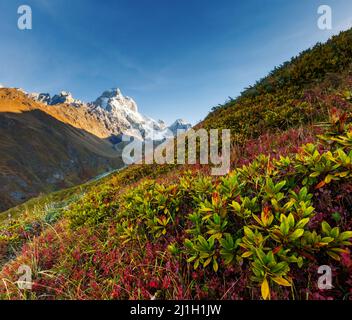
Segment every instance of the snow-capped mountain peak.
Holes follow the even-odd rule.
[[[115,135],[122,134],[136,137],[142,140],[146,139],[159,140],[165,138],[165,136],[159,134],[167,128],[163,121],[156,121],[138,112],[138,107],[135,101],[131,98],[123,95],[120,89],[114,88],[105,92],[93,102],[89,104],[89,106],[94,114],[103,121],[110,132]]]
[[[135,112],[139,111],[138,110],[136,102],[131,98],[126,96],[126,97],[123,96],[121,90],[118,88],[113,88],[111,89],[106,91],[91,104],[97,107],[100,107],[108,111],[111,111],[122,107],[126,107],[131,110]]]
[[[106,130],[113,136],[117,136],[122,134],[136,137],[142,140],[148,139],[153,140],[164,140],[176,135],[178,129],[187,130],[192,126],[183,119],[177,119],[169,128],[162,119],[157,121],[149,117],[143,115],[139,113],[137,104],[132,98],[123,95],[119,88],[113,88],[103,92],[97,99],[90,103],[85,103],[74,98],[70,92],[63,91],[52,97],[48,94],[42,93],[32,93],[27,95],[33,99],[49,105],[67,104],[77,107],[83,107],[88,108],[90,114],[103,124]]]
[[[175,133],[176,133],[177,130],[184,130],[186,131],[190,129],[191,128],[191,124],[186,121],[187,120],[181,119],[177,119],[173,124],[169,126],[169,129]]]

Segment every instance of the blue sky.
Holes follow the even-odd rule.
[[[319,41],[325,41],[332,35],[352,26],[352,1],[348,0],[195,0],[25,0],[0,0],[0,83],[13,87],[21,87],[28,91],[55,93],[62,90],[71,91],[75,97],[87,101],[92,101],[106,89],[119,86],[123,93],[136,99],[141,112],[156,119],[163,119],[170,123],[177,118],[184,118],[194,123],[204,118],[212,107],[225,101],[228,96],[235,97],[246,87],[265,75],[274,67]],[[33,12],[33,30],[20,31],[17,27],[17,7],[22,4],[31,5]],[[323,31],[317,27],[317,7],[323,4],[331,5],[333,15],[333,30]]]

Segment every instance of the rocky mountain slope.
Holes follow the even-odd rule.
[[[62,115],[58,116],[56,110],[48,111],[46,107],[30,99],[20,91],[12,89],[0,89],[0,196],[0,211],[4,210],[40,193],[52,191],[78,184],[101,173],[123,166],[120,156],[106,139],[102,139],[80,127],[80,123],[75,122],[73,117],[67,122],[68,117]],[[81,127],[97,125],[91,120]],[[65,114],[71,112],[65,109]],[[74,121],[76,126],[70,125]]]

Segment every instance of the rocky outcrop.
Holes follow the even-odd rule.
[[[46,93],[33,93],[29,94],[29,97],[39,102],[41,102],[49,105],[51,101],[51,97],[50,94]]]
[[[82,101],[78,100],[73,98],[72,94],[69,92],[63,91],[58,94],[53,96],[49,103],[50,105],[67,104],[77,106],[79,106],[83,104]]]
[[[69,104],[70,105],[79,106],[83,104],[82,101],[73,98],[72,94],[70,92],[62,91],[60,93],[55,95],[52,98],[49,93],[32,93],[28,94],[29,97],[39,102],[49,105]]]

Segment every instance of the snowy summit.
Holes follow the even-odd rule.
[[[140,113],[139,114],[137,103],[130,97],[123,95],[120,89],[116,88],[105,91],[94,101],[89,103],[85,103],[74,98],[71,93],[64,91],[52,97],[47,93],[31,93],[28,96],[37,101],[50,105],[66,104],[77,107],[85,106],[98,120],[102,122],[111,135],[120,135],[122,134],[135,137],[142,140],[162,140],[171,138],[181,131],[186,131],[191,128],[191,124],[181,119],[176,120],[172,125],[168,126],[161,120],[157,121]]]

